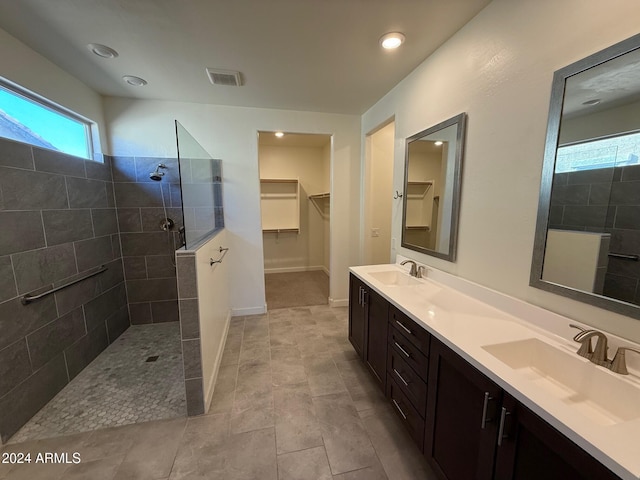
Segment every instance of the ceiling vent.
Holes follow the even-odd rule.
[[[215,85],[232,86],[242,86],[242,80],[240,72],[236,71],[216,69],[210,68],[206,68],[206,72],[209,79],[211,83]]]

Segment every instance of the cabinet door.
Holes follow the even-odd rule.
[[[501,401],[502,390],[458,355],[440,342],[432,337],[430,351],[424,453],[427,459],[442,478],[450,480],[483,480],[492,478],[497,435],[497,407]]]
[[[389,303],[381,296],[372,290],[369,290],[367,298],[368,315],[366,333],[366,338],[365,361],[376,378],[383,392],[385,391],[386,381],[387,342]]]
[[[365,298],[367,293],[363,282],[351,273],[350,276],[349,299],[349,340],[360,357],[364,359],[365,350],[366,308]]]
[[[619,478],[590,455],[527,408],[505,393],[503,402],[504,416],[503,437],[497,450],[496,461],[496,480],[536,480],[540,479],[551,480],[607,480]]]

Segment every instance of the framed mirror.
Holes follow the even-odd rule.
[[[530,282],[532,286],[640,319],[640,34],[554,72]]]
[[[466,114],[462,113],[406,139],[404,192],[403,197],[402,246],[403,247],[450,261],[455,261],[456,252],[462,164],[466,123]]]

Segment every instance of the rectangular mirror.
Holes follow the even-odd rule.
[[[403,247],[450,261],[455,262],[460,194],[461,165],[463,156],[466,121],[466,114],[463,113],[407,138],[405,158],[405,177],[403,199],[402,246]]]
[[[555,72],[553,81],[530,285],[640,319],[640,34],[626,40]]]

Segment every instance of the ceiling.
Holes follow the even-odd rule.
[[[581,116],[640,101],[640,48],[590,68],[566,79],[563,109],[563,117],[568,118]],[[598,104],[585,106],[585,102],[598,100]]]
[[[20,0],[0,2],[0,27],[103,95],[241,106],[352,114],[362,114],[491,1],[487,0]],[[206,67],[241,71],[244,83],[242,87],[213,86],[205,74]],[[390,31],[402,31],[406,37],[406,43],[397,51],[383,51],[378,44],[379,37]],[[120,52],[116,59],[103,59],[91,53],[86,46],[90,43],[104,44]],[[122,75],[136,75],[149,81],[146,87],[131,87],[122,81]]]

